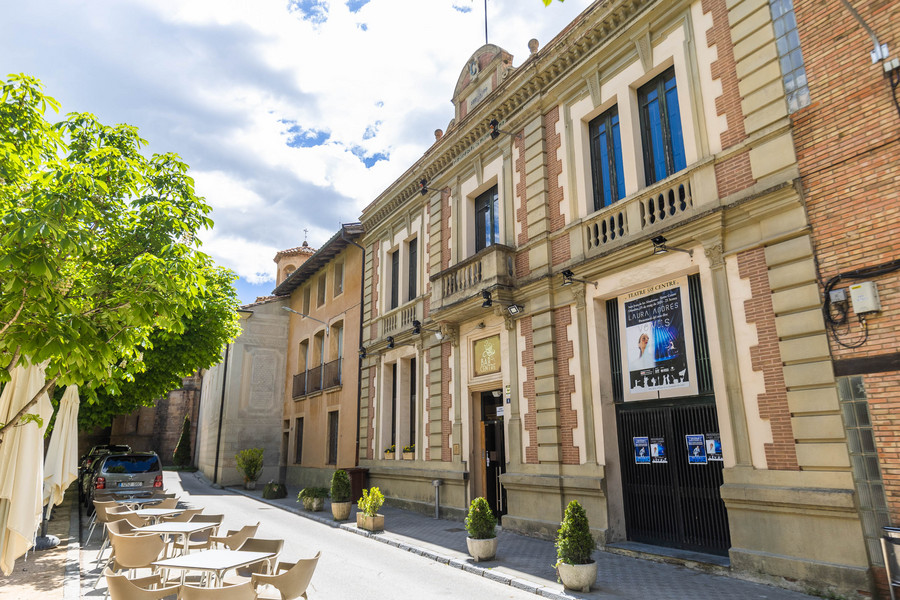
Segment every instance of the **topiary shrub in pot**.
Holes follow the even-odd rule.
[[[342,469],[338,469],[333,474],[331,481],[331,507],[334,519],[338,521],[346,520],[349,516],[352,507],[351,496],[351,483],[348,473]]]
[[[263,466],[263,460],[264,448],[250,448],[239,451],[235,456],[237,468],[244,478],[244,488],[250,490],[255,489],[256,483],[261,474]]]
[[[302,489],[298,494],[297,498],[298,502],[302,502],[305,509],[309,511],[316,512],[321,511],[324,506],[324,500],[328,495],[328,490],[323,487],[308,487]]]
[[[477,563],[483,560],[492,560],[496,555],[498,540],[496,536],[496,529],[497,521],[486,499],[482,497],[472,499],[465,521],[466,530],[468,534],[467,541],[468,552]]]
[[[377,512],[384,503],[385,498],[378,487],[373,487],[369,490],[363,489],[362,496],[358,502],[357,525],[359,528],[374,532],[381,531],[384,529],[384,516]]]
[[[597,575],[597,563],[590,557],[597,544],[590,532],[589,524],[585,511],[578,501],[572,500],[566,508],[563,520],[557,534],[556,545],[558,559],[556,564],[558,577],[567,589],[585,592],[589,592],[591,585],[595,582]]]

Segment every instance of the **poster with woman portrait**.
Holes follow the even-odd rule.
[[[620,330],[623,334],[620,339],[623,370],[623,386],[626,401],[693,395],[697,392],[694,354],[687,277],[680,277],[635,290],[619,297],[620,309]]]

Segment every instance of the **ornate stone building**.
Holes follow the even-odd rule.
[[[761,0],[610,0],[593,4],[543,49],[533,40],[529,57],[516,67],[510,54],[491,44],[477,50],[462,70],[453,95],[456,116],[423,157],[377,197],[361,216],[365,254],[359,463],[393,503],[431,511],[438,479],[442,512],[461,516],[472,497],[485,496],[507,529],[552,536],[569,499],[582,501],[601,545],[666,554],[671,547],[722,557],[735,572],[767,576],[778,582],[852,596],[870,591],[870,569],[828,346],[789,109],[802,102],[789,81],[792,48],[780,41],[789,3]]]

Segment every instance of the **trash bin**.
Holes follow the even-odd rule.
[[[351,498],[354,503],[358,501],[362,496],[362,490],[368,487],[368,474],[369,470],[366,468],[357,467],[346,469],[350,479],[351,487]]]
[[[881,540],[881,544],[885,566],[887,573],[891,599],[896,600],[896,595],[895,588],[900,587],[900,551],[897,546],[900,546],[900,528],[894,527],[882,527],[883,533]]]

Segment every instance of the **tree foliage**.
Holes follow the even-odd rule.
[[[557,534],[556,545],[558,562],[577,565],[592,563],[591,554],[596,547],[596,543],[591,534],[587,515],[582,505],[576,500],[572,500],[567,506],[564,516]]]
[[[83,412],[91,413],[98,401],[95,390],[117,388],[115,382],[145,370],[145,352],[184,332],[189,322],[230,285],[219,285],[226,277],[198,247],[197,234],[212,226],[209,204],[195,194],[187,165],[173,153],[142,155],[146,141],[129,125],[105,126],[89,113],[71,113],[54,125],[44,115],[59,108],[36,78],[12,74],[0,89],[0,383],[8,380],[11,368],[26,359],[34,363],[46,363],[47,389],[55,385],[78,384],[84,389]],[[214,345],[218,348],[229,339],[219,339]],[[224,333],[237,328],[226,324]]]

